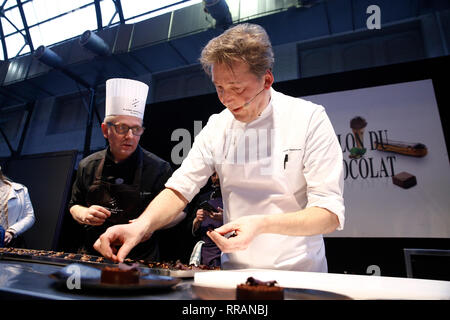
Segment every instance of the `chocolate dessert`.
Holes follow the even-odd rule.
[[[236,295],[237,300],[284,300],[284,290],[282,287],[278,286],[276,281],[266,281],[266,282],[255,279],[253,277],[249,277],[245,284],[240,284],[237,286]]]
[[[101,274],[101,283],[106,284],[117,284],[121,285],[138,284],[139,282],[139,272],[135,265],[130,266],[123,264],[119,264],[119,267],[103,267]]]
[[[394,184],[399,186],[405,189],[411,188],[417,184],[417,181],[415,176],[409,173],[405,172],[400,172],[402,173],[397,174],[392,177],[392,180]]]

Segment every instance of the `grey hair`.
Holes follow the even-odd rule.
[[[117,115],[108,115],[110,116],[106,116],[103,121],[104,125],[105,124],[109,122],[115,122],[116,120]],[[143,120],[141,119],[140,118],[141,122],[141,126],[143,124]]]
[[[114,122],[116,117],[117,116],[111,115],[110,116],[106,116],[103,121],[104,124],[105,122],[105,124],[109,122]]]

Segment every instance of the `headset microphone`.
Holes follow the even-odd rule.
[[[246,107],[261,93],[266,89],[264,88],[260,91],[252,98],[244,104],[241,106],[245,108]]]

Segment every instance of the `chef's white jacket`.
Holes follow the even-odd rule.
[[[258,118],[247,124],[236,120],[228,109],[211,116],[203,130],[196,136],[193,146],[180,167],[166,183],[166,187],[177,190],[190,202],[205,184],[215,170],[219,175],[224,207],[224,224],[245,215],[260,215],[291,212],[314,206],[325,208],[337,215],[340,224],[338,230],[342,229],[344,225],[343,178],[343,161],[342,152],[330,121],[323,107],[301,99],[287,96],[271,89],[271,101]],[[262,268],[306,271],[327,272],[327,266],[322,235],[308,236],[290,236],[274,234],[261,234],[254,239],[246,250],[222,255],[222,268]]]

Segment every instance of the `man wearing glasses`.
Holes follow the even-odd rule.
[[[140,81],[126,79],[109,79],[106,83],[106,108],[105,119],[101,126],[103,135],[110,143],[107,149],[95,153],[80,161],[72,191],[72,195],[69,206],[71,214],[76,221],[83,225],[85,233],[80,251],[93,254],[93,243],[108,227],[118,224],[125,224],[138,217],[156,195],[163,189],[165,183],[172,173],[169,163],[163,160],[139,146],[140,136],[144,133],[143,120],[148,90],[148,86]],[[156,232],[148,241],[142,243],[133,250],[129,257],[135,259],[159,260],[158,236]]]

